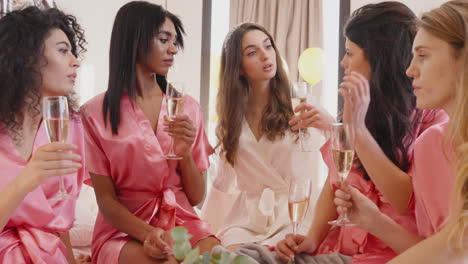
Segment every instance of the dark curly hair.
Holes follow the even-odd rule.
[[[225,39],[221,57],[220,80],[217,98],[216,110],[219,120],[216,130],[216,135],[222,148],[220,153],[223,153],[230,164],[234,165],[240,137],[242,124],[246,110],[246,104],[249,93],[249,86],[246,78],[240,74],[242,54],[242,40],[245,34],[250,31],[258,30],[266,34],[276,52],[276,58],[277,70],[276,74],[270,81],[270,93],[268,103],[263,111],[260,123],[260,131],[271,141],[283,138],[286,132],[291,130],[287,121],[294,115],[290,97],[290,83],[282,62],[279,52],[271,35],[263,26],[253,23],[242,23],[232,29]]]
[[[410,161],[408,157],[410,145],[415,141],[414,129],[420,121],[420,114],[416,107],[416,99],[414,95],[411,80],[406,74],[406,70],[412,60],[412,45],[416,32],[416,16],[408,7],[398,2],[388,1],[375,4],[368,4],[354,11],[347,23],[344,30],[344,35],[363,49],[366,58],[370,64],[371,72],[369,83],[370,87],[370,103],[366,117],[365,122],[368,129],[388,158],[402,170],[407,171],[410,165]],[[369,176],[361,164],[358,165],[365,173],[365,179],[370,180]]]
[[[44,43],[53,29],[60,29],[65,33],[71,45],[71,51],[77,58],[85,51],[84,44],[86,43],[83,31],[77,22],[74,16],[68,15],[59,10],[54,8],[42,10],[36,7],[29,7],[19,10],[10,12],[0,19],[0,132],[7,131],[13,135],[20,137],[21,121],[26,113],[33,115],[40,115],[42,77],[40,71],[45,65],[41,63],[45,47]],[[70,111],[73,117],[77,112],[78,106],[77,100],[73,93],[68,95]]]

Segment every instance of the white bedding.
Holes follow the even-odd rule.
[[[73,227],[70,231],[70,238],[73,249],[75,256],[83,254],[91,255],[91,243],[93,230],[96,217],[98,212],[98,208],[95,197],[94,190],[93,188],[87,185],[83,184],[81,192],[77,200],[75,215],[75,222]]]

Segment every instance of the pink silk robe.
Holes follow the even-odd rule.
[[[59,237],[59,233],[69,231],[73,224],[76,199],[71,199],[56,201],[48,201],[57,193],[59,186],[59,177],[53,177],[44,181],[39,187],[28,193],[19,206],[12,214],[4,229],[0,234],[0,263],[11,264],[29,263],[40,264],[58,264],[68,263],[66,259],[66,248]],[[2,171],[0,179],[0,192],[10,182],[21,173],[27,164],[17,151],[11,139],[7,134],[0,133],[0,167]],[[69,129],[68,142],[77,145],[78,149],[74,151],[84,159],[84,151],[83,130],[80,118],[76,117],[70,122]],[[84,176],[84,165],[77,173],[63,176],[65,188],[67,192],[77,197],[79,193]],[[49,142],[43,125],[41,122],[33,146],[33,153],[39,147]]]
[[[366,231],[353,226],[345,226],[331,229],[315,254],[329,254],[334,252],[338,252],[353,257],[352,263],[367,264],[386,263],[397,255],[393,250],[380,240]],[[417,229],[415,219],[414,210],[410,210],[407,214],[403,215],[398,213],[383,196],[373,183],[364,179],[363,173],[354,166],[348,176],[346,182],[357,189],[377,205],[380,210],[409,231],[413,233],[417,234]],[[446,121],[447,117],[444,111],[438,111],[435,116],[424,110],[421,117],[423,121],[416,129],[415,136],[417,137],[430,126]],[[330,171],[330,181],[332,189],[336,189],[335,183],[340,180],[334,167],[329,144],[325,144],[321,149],[323,158]],[[410,148],[410,162],[413,158],[413,154]]]
[[[454,167],[457,159],[448,139],[444,143],[444,134],[449,122],[446,122],[430,128],[421,135],[415,145],[414,152],[414,159],[413,168],[410,174],[412,178],[414,189],[414,193],[413,198],[418,232],[421,237],[429,237],[442,229],[449,214],[450,200],[455,178],[455,174]]]
[[[193,236],[191,240],[192,244],[211,235],[209,224],[199,219],[182,188],[181,177],[177,171],[178,161],[164,159],[161,156],[169,151],[170,145],[170,137],[163,129],[163,116],[167,115],[166,100],[163,98],[161,107],[156,136],[153,131],[149,121],[139,107],[131,102],[128,96],[124,95],[121,100],[121,114],[118,135],[112,135],[110,122],[106,126],[103,121],[102,108],[104,93],[92,99],[82,107],[82,116],[85,129],[85,137],[88,169],[92,173],[111,177],[119,200],[132,213],[147,223],[168,230],[176,226],[184,226]],[[121,248],[130,239],[128,235],[119,231],[106,221],[100,212],[97,218],[93,236],[92,249],[93,263],[101,263],[110,264],[117,263]],[[195,140],[192,146],[193,157],[199,170],[204,172],[209,166],[208,157],[213,151],[204,132],[203,115],[199,104],[191,97],[185,95],[184,113],[189,116],[197,130]]]

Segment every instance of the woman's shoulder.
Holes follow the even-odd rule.
[[[105,94],[106,93],[101,93],[90,99],[85,103],[81,106],[80,111],[82,115],[82,116],[87,117],[97,115],[102,115],[102,107]]]
[[[448,122],[449,118],[445,111],[439,109],[435,110],[429,109],[423,109],[425,110],[421,110],[420,118],[419,119],[417,131],[417,135],[420,135],[430,128],[434,126],[439,124],[443,124]]]
[[[445,134],[446,130],[448,126],[448,121],[443,121],[445,122],[435,124],[429,127],[422,132],[419,136],[416,141],[416,144],[419,145],[424,142],[431,143],[429,144],[433,145],[438,142],[442,142],[442,140]]]
[[[198,101],[191,96],[187,94],[185,94],[183,98],[184,100],[184,113],[189,116],[197,123],[199,119],[203,119],[203,112],[201,107]]]
[[[184,107],[187,106],[195,107],[200,108],[200,103],[194,98],[190,95],[186,94],[185,94],[183,98],[184,98]]]

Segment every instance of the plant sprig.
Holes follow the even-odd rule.
[[[213,254],[206,252],[202,255],[200,255],[199,247],[192,249],[189,239],[193,237],[185,228],[180,226],[174,228],[171,232],[172,239],[174,240],[174,244],[173,251],[175,258],[179,261],[185,264],[248,264],[249,262],[247,256],[236,256],[232,253],[225,251],[220,254]]]

